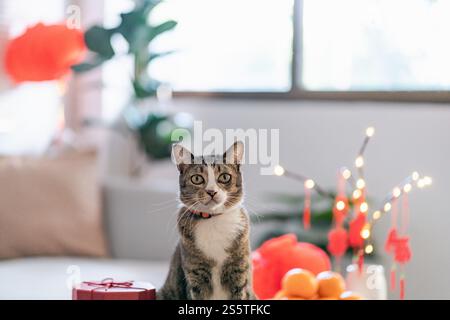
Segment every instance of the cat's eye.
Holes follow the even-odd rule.
[[[204,179],[201,175],[197,174],[192,176],[191,177],[191,182],[196,185],[200,185],[200,184],[204,183]]]
[[[226,183],[230,182],[231,178],[231,175],[226,173],[221,174],[218,178],[218,182],[225,184]]]

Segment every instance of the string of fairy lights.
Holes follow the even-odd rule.
[[[351,197],[353,203],[359,205],[357,209],[367,217],[367,222],[361,230],[361,237],[365,240],[364,254],[371,254],[374,250],[374,246],[372,240],[372,231],[374,226],[381,218],[392,210],[393,202],[399,199],[402,195],[410,193],[415,188],[422,189],[432,184],[432,178],[428,176],[422,176],[416,170],[390,191],[381,204],[381,206],[374,210],[370,210],[369,205],[365,199],[366,191],[366,182],[364,173],[365,161],[364,154],[368,144],[375,133],[374,127],[368,127],[365,131],[365,136],[354,163],[356,170],[356,175],[347,167],[340,168],[340,176],[352,187]],[[279,165],[274,168],[274,174],[278,176],[284,176],[302,182],[305,188],[314,191],[323,196],[328,197],[334,200],[334,195],[328,192],[311,178],[288,170]],[[340,211],[344,210],[348,204],[341,200],[335,202],[336,209]],[[364,201],[357,201],[362,197]]]

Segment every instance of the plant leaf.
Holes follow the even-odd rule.
[[[145,16],[148,16],[153,9],[160,3],[163,1],[161,0],[141,0],[142,4],[141,10]]]
[[[134,91],[135,93],[135,97],[138,99],[143,99],[149,97],[155,96],[156,94],[159,83],[155,81],[151,81],[155,83],[153,83],[143,86],[139,81],[133,80],[132,82]]]
[[[160,35],[175,28],[177,26],[177,22],[173,20],[169,20],[167,21],[162,23],[154,27],[150,27],[151,29],[150,37],[149,38],[149,42],[150,42],[155,38]]]
[[[85,41],[88,48],[92,51],[96,53],[105,59],[109,59],[113,57],[115,53],[113,48],[111,44],[111,39],[112,33],[111,31],[99,26],[94,26],[86,31],[85,36]]]
[[[143,13],[140,8],[139,8],[132,11],[125,13],[120,14],[121,19],[121,23],[114,31],[118,32],[130,43],[137,29],[138,28],[147,26],[146,17]]]
[[[147,65],[148,64],[154,60],[155,59],[163,57],[174,53],[176,51],[164,51],[166,52],[155,53],[150,55],[147,61]]]

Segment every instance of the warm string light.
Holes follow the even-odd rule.
[[[415,170],[404,182],[392,189],[379,209],[369,213],[369,206],[367,202],[359,203],[359,212],[367,215],[370,219],[361,230],[361,237],[365,240],[364,253],[369,254],[373,253],[374,247],[370,240],[372,236],[372,231],[374,224],[386,214],[392,210],[393,202],[399,198],[404,194],[411,192],[414,186],[420,189],[430,186],[432,183],[432,178],[428,176],[422,176]],[[364,167],[365,163],[364,154],[366,148],[370,140],[374,136],[375,132],[374,127],[368,127],[365,132],[365,138],[354,163],[358,173],[358,178],[346,167],[341,168],[340,173],[344,180],[350,182],[353,188],[352,197],[354,201],[358,200],[365,195],[366,182],[364,178]],[[334,195],[327,192],[317,184],[314,180],[299,174],[288,171],[279,165],[274,168],[274,174],[278,176],[286,176],[302,182],[307,189],[313,189],[321,195],[334,199]],[[337,201],[335,204],[336,209],[340,211],[344,210],[346,206],[345,201]]]
[[[346,180],[349,180],[352,176],[352,175],[351,171],[347,168],[345,168],[345,167],[341,169],[341,173],[342,177]]]
[[[419,173],[415,171],[408,177],[400,185],[393,188],[392,192],[388,194],[381,209],[375,210],[371,215],[371,221],[362,229],[361,233],[361,237],[367,241],[368,243],[365,248],[365,253],[368,254],[368,251],[373,252],[373,246],[370,242],[371,234],[371,230],[376,222],[384,215],[391,211],[393,206],[393,202],[400,198],[404,194],[406,194],[412,191],[414,184],[418,189],[430,186],[432,183],[432,178],[428,176],[421,177]]]
[[[366,254],[370,254],[372,253],[374,248],[372,247],[374,246],[370,244],[365,247],[365,252]]]
[[[313,189],[315,186],[315,182],[311,179],[307,179],[304,184],[305,184],[305,187],[309,189]]]
[[[336,204],[336,208],[340,211],[344,210],[346,206],[345,202],[343,201],[338,201]]]
[[[278,176],[283,176],[285,172],[284,168],[282,166],[278,165],[276,166],[275,166],[274,170],[274,174]]]
[[[364,153],[370,140],[375,133],[375,128],[371,126],[366,129],[365,133],[365,137],[363,141],[362,145],[356,158],[354,164],[357,170],[358,176],[355,182],[354,190],[352,194],[354,202],[358,203],[359,206],[355,212],[355,214],[359,212],[359,213],[367,215],[369,208],[368,203],[364,201],[365,196],[366,192],[366,182],[364,178],[364,166],[365,164]],[[359,203],[360,199],[364,202]],[[365,231],[365,235],[368,233]]]
[[[411,192],[414,185],[415,185],[419,188],[429,187],[432,183],[431,177],[427,176],[421,177],[419,173],[415,171],[408,177],[400,185],[395,187],[391,193],[389,194],[384,202],[382,209],[377,210],[372,213],[372,220],[376,221],[380,219],[382,215],[389,212],[392,208],[392,202],[397,199],[403,194]]]
[[[358,168],[362,168],[364,165],[364,158],[362,156],[358,156],[355,160],[355,166]]]
[[[363,179],[364,175],[364,170],[363,170],[365,162],[364,159],[364,153],[367,146],[370,140],[374,135],[375,131],[374,127],[371,126],[366,129],[365,133],[365,137],[363,141],[363,143],[360,149],[357,157],[355,160],[355,166],[358,170],[360,179]]]
[[[313,190],[313,189],[319,194],[325,197],[332,198],[334,199],[334,195],[328,192],[314,181],[314,180],[303,175],[287,170],[280,165],[276,165],[273,172],[276,176],[285,176],[301,182],[303,183],[306,188]]]

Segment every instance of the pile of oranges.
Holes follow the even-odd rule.
[[[272,298],[278,300],[360,300],[363,298],[355,293],[345,290],[345,284],[344,280],[340,274],[332,271],[325,271],[320,273],[316,276],[308,270],[297,268],[286,273],[282,280],[282,289]]]

